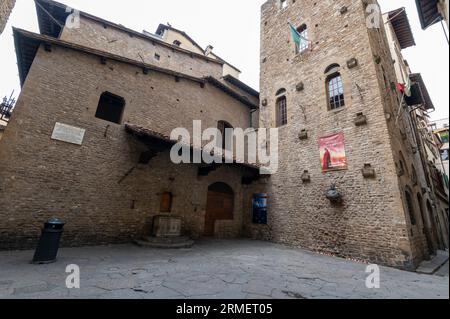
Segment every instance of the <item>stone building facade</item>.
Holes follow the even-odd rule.
[[[325,253],[410,269],[430,255],[426,229],[428,216],[419,210],[416,194],[423,193],[427,173],[414,157],[410,126],[403,114],[396,85],[396,71],[383,23],[377,28],[367,28],[368,8],[377,1],[355,1],[269,0],[262,7],[261,36],[261,94],[239,81],[238,70],[222,59],[199,47],[184,33],[175,31],[170,37],[134,31],[83,12],[67,12],[65,6],[48,0],[37,0],[37,12],[41,35],[14,29],[20,77],[23,87],[13,115],[0,143],[0,248],[27,248],[35,245],[42,222],[53,215],[65,219],[64,245],[73,245],[126,242],[149,233],[154,215],[167,214],[183,217],[183,233],[190,236],[250,237],[283,243]],[[266,128],[279,128],[279,171],[262,179],[257,166],[235,162],[231,165],[173,164],[169,157],[170,132],[175,128],[184,127],[192,131],[193,120],[202,120],[203,127]],[[328,163],[319,141],[335,133],[344,138],[345,166],[332,171],[330,164],[337,159],[330,154]],[[255,194],[268,196],[268,219],[255,215],[253,198]],[[104,102],[123,110],[118,118],[105,120]],[[287,22],[297,27],[307,43],[295,46]],[[70,142],[55,138],[55,130],[62,125],[71,129]],[[76,14],[77,28],[61,27],[71,14]],[[176,42],[192,41],[189,45]]]
[[[428,255],[423,222],[414,196],[422,190],[414,180],[412,169],[414,161],[412,156],[410,139],[407,135],[407,124],[396,120],[400,105],[396,88],[395,72],[383,23],[379,23],[379,28],[367,27],[376,1],[288,1],[270,0],[263,4],[261,30],[261,93],[260,127],[279,127],[280,143],[280,171],[269,180],[269,191],[271,198],[269,226],[272,239],[278,242],[294,244],[314,250],[354,258],[359,258],[411,269]],[[324,173],[321,166],[318,142],[320,138],[332,133],[344,133],[348,168],[344,170]],[[330,110],[329,78],[337,76],[341,80],[345,106]],[[300,53],[292,40],[288,22],[300,28],[308,42],[307,48]],[[323,195],[334,184],[343,196],[343,203],[335,205]],[[277,115],[280,98],[287,103],[287,118],[281,124]],[[375,174],[366,178],[362,171],[365,167]],[[306,173],[311,179],[303,183],[301,176]]]
[[[39,5],[38,14],[42,35],[18,29],[14,30],[22,88],[14,113],[0,144],[0,204],[1,208],[0,248],[29,248],[35,245],[43,221],[53,216],[63,218],[67,223],[64,234],[64,245],[73,245],[126,242],[150,233],[153,217],[162,213],[183,217],[183,233],[195,238],[204,235],[206,215],[215,213],[206,211],[213,192],[216,203],[229,197],[217,198],[225,188],[235,199],[227,203],[228,216],[211,217],[215,226],[211,235],[222,237],[242,237],[244,188],[248,187],[243,178],[258,175],[257,167],[237,164],[210,167],[199,164],[174,165],[165,146],[173,129],[181,127],[192,131],[193,120],[201,120],[203,128],[217,127],[219,120],[244,129],[251,127],[251,118],[258,105],[257,93],[236,79],[232,83],[222,78],[222,62],[181,49],[144,35],[138,36],[122,27],[115,26],[97,18],[81,18],[81,31],[58,30],[56,38],[50,31],[59,25],[49,25]],[[123,113],[117,123],[98,115],[104,94],[124,102]],[[54,137],[56,127],[62,124],[83,132],[84,138],[78,143],[68,143]],[[67,18],[57,15],[66,11],[59,4],[49,1],[40,1],[47,11],[63,21]],[[142,129],[147,135],[142,138],[127,131],[126,124]],[[162,198],[167,195],[171,198],[169,208],[163,208]],[[107,39],[116,38],[114,46],[108,46]],[[159,60],[152,59],[156,52],[161,55]]]
[[[9,17],[15,4],[16,0],[2,0],[0,4],[0,34],[3,32]]]

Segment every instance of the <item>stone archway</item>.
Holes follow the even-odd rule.
[[[208,191],[206,211],[204,231],[204,236],[214,236],[215,232],[215,224],[216,220],[234,220],[234,192],[232,188],[228,185],[224,183],[220,182],[219,183],[215,183],[209,186]]]

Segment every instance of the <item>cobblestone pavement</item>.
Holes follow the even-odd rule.
[[[296,299],[327,298],[449,298],[448,263],[441,271],[439,276],[422,275],[389,268],[381,267],[381,289],[367,289],[365,285],[366,277],[366,265],[337,258],[319,255],[299,249],[295,249],[271,243],[247,240],[209,240],[198,242],[192,249],[170,250],[145,249],[130,245],[61,249],[57,263],[46,265],[31,265],[29,262],[33,255],[33,251],[9,252],[0,252],[0,298],[124,298],[128,299],[155,298],[238,299],[291,298]],[[78,264],[81,271],[81,289],[67,289],[65,283],[67,274],[65,271],[68,264]]]

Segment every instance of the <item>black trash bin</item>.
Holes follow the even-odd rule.
[[[35,252],[32,263],[37,264],[43,264],[55,262],[57,255],[60,241],[63,230],[65,223],[61,220],[56,218],[52,218],[45,223],[41,235],[38,246]]]

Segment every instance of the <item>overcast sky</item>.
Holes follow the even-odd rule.
[[[258,90],[259,84],[259,45],[260,7],[266,0],[166,0],[162,1],[150,0],[129,0],[125,1],[103,0],[60,0],[59,2],[114,22],[122,24],[137,31],[147,30],[154,33],[159,23],[170,23],[175,27],[185,31],[203,47],[209,44],[213,45],[217,54],[243,71],[240,79]],[[431,114],[433,119],[447,118],[449,111],[449,49],[441,24],[436,24],[425,31],[421,30],[418,16],[414,0],[378,0],[384,12],[401,7],[406,7],[417,45],[402,51],[414,72],[421,72],[437,111]],[[14,89],[17,95],[20,89],[11,26],[38,32],[34,0],[18,0],[5,30],[0,37],[0,68],[1,72],[0,83],[0,96],[9,95]]]

